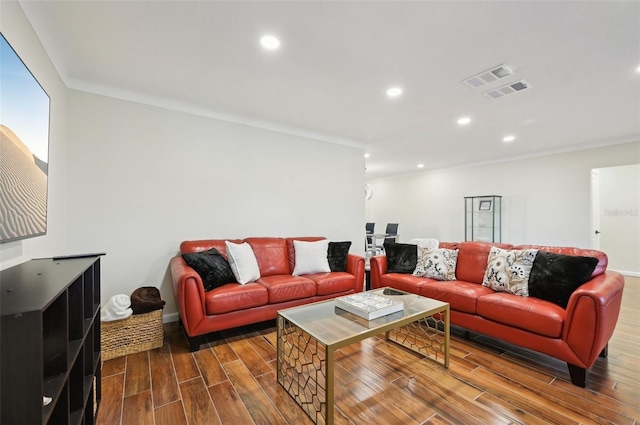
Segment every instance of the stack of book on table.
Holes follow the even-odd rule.
[[[342,309],[366,319],[370,320],[394,313],[403,310],[404,306],[402,301],[393,299],[388,297],[371,292],[366,292],[335,298],[336,306]]]

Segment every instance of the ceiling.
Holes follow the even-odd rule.
[[[316,1],[281,2],[261,1],[19,1],[22,8],[62,78],[68,87],[351,145],[364,147],[370,156],[366,159],[366,179],[420,172],[416,164],[424,164],[423,170],[464,166],[640,140],[640,34],[640,2],[636,1],[424,1],[420,2]],[[503,63],[516,74],[477,89],[463,84],[463,80]],[[498,99],[488,99],[483,92],[519,80],[527,81],[529,89]],[[261,35],[275,34],[281,41],[280,49],[268,52],[259,45]],[[384,94],[390,86],[400,86],[404,93],[393,99]],[[462,116],[471,117],[471,123],[462,127],[455,122]],[[510,144],[501,140],[508,134],[516,137]]]

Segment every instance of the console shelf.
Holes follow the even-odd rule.
[[[32,260],[2,271],[0,276],[1,374],[0,423],[13,424],[45,424],[94,425],[101,397],[100,370],[100,257],[52,260],[48,259]],[[52,399],[48,405],[43,405],[44,396]]]
[[[477,241],[501,243],[501,201],[502,197],[497,195],[480,196],[465,197],[465,241]]]

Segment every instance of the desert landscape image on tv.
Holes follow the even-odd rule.
[[[0,220],[0,243],[45,234],[47,229],[48,148],[49,134],[49,113],[50,101],[49,97],[1,33],[0,36]]]

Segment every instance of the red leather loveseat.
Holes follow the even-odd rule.
[[[280,238],[274,237],[257,237],[240,240],[227,240],[236,244],[249,243],[259,266],[260,278],[245,284],[228,283],[205,292],[201,276],[185,262],[182,254],[207,251],[214,247],[226,260],[228,256],[225,240],[207,240],[185,241],[180,244],[180,255],[171,259],[170,266],[174,295],[179,311],[181,322],[188,338],[191,351],[198,351],[203,335],[208,333],[273,319],[277,317],[277,311],[283,309],[362,291],[364,280],[364,258],[353,254],[347,254],[345,271],[327,272],[293,276],[296,257],[293,240],[311,242],[326,239],[321,237]]]
[[[389,273],[387,257],[383,256],[372,257],[370,263],[372,288],[390,287],[450,303],[452,324],[557,358],[567,363],[573,384],[584,387],[586,383],[586,370],[593,365],[599,355],[606,356],[607,344],[613,333],[619,314],[624,284],[623,276],[619,273],[606,270],[608,261],[606,254],[595,250],[562,247],[524,246],[479,242],[441,243],[439,247],[458,251],[455,269],[455,280],[445,281],[413,276],[411,272]],[[492,246],[510,250],[535,249],[552,253],[573,256],[595,257],[597,262],[589,280],[577,288],[570,296],[565,308],[547,300],[504,292],[498,292],[482,285],[488,263],[489,254]]]

